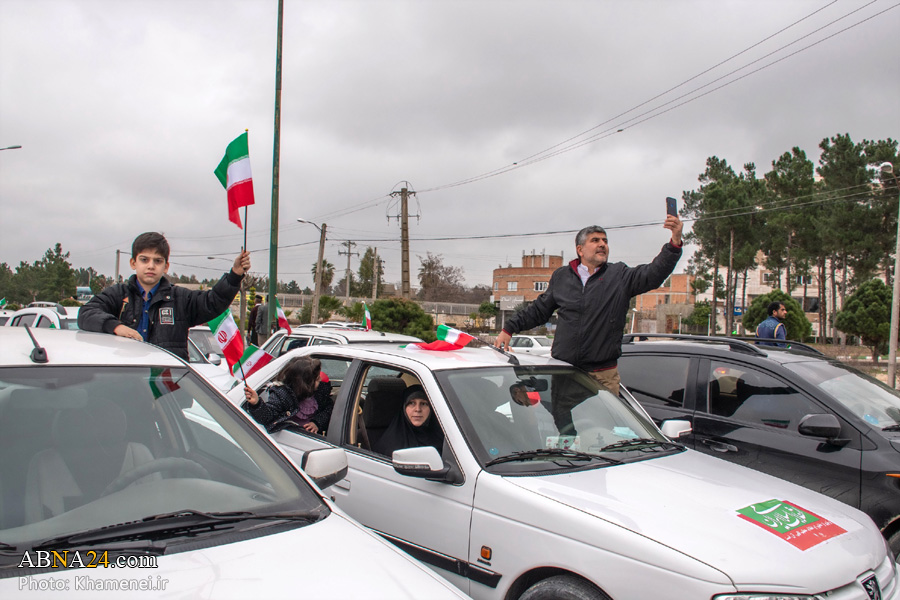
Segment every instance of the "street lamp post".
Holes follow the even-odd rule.
[[[631,329],[630,333],[634,333],[635,322],[637,310],[636,308],[631,308],[632,314],[632,318]]]
[[[3,147],[5,148],[0,148],[0,150],[7,150],[16,149],[20,149],[23,147],[20,145],[12,145],[14,146]]]
[[[887,382],[891,387],[896,388],[896,368],[898,337],[898,331],[900,331],[900,206],[898,206],[898,230],[896,244],[893,280],[893,285],[889,347]],[[893,165],[889,162],[884,162],[880,166],[882,185],[886,187],[893,182],[893,187],[897,188],[897,177],[893,173]]]
[[[318,323],[319,307],[319,303],[321,294],[322,280],[322,275],[324,268],[324,250],[326,235],[327,224],[323,223],[321,227],[315,223],[298,217],[297,221],[301,223],[308,223],[320,230],[320,238],[319,249],[315,280],[315,287],[313,303],[311,311],[311,322],[314,324]]]

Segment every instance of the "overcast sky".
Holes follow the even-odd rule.
[[[357,241],[356,252],[375,245],[385,262],[387,282],[400,282],[399,203],[389,195],[406,184],[419,193],[410,203],[412,281],[427,250],[443,256],[446,265],[462,267],[467,285],[490,284],[494,267],[520,264],[523,250],[574,256],[574,231],[593,223],[608,228],[612,259],[635,265],[652,259],[669,236],[663,227],[665,197],[695,189],[708,156],[723,158],[737,170],[754,161],[761,176],[779,155],[798,145],[815,163],[822,138],[848,133],[854,140],[900,138],[900,9],[896,0],[599,1],[579,0],[285,0],[284,17],[278,279],[312,287],[310,268],[317,258],[318,230],[295,220],[300,217],[328,225],[327,259],[343,270],[348,257],[338,255],[343,240]],[[34,262],[59,241],[74,265],[113,275],[116,248],[128,253],[134,236],[145,231],[162,231],[171,243],[170,271],[216,277],[240,249],[243,233],[227,220],[226,195],[213,173],[230,141],[248,128],[256,203],[249,211],[248,240],[254,272],[267,273],[272,187],[277,0],[0,0],[0,147],[23,145],[22,149],[0,151],[0,263]]]

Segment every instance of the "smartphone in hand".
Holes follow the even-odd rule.
[[[677,216],[677,208],[676,199],[671,197],[666,197],[667,214],[670,215]]]

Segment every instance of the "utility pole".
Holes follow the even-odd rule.
[[[415,191],[410,192],[408,187],[402,187],[400,192],[391,192],[390,195],[395,197],[399,194],[401,202],[401,212],[400,216],[401,230],[401,268],[402,272],[401,297],[405,299],[411,299],[410,278],[409,245],[409,210],[408,205],[409,197],[417,195]]]
[[[379,261],[377,251],[377,247],[373,247],[373,281],[372,298],[374,303],[377,297],[378,273]]]
[[[120,283],[120,259],[121,251],[117,249],[116,251],[116,255],[115,278],[115,283]]]
[[[326,238],[326,230],[327,226],[324,222],[320,229],[320,238],[318,259],[315,280],[315,288],[313,304],[311,312],[311,323],[318,324],[319,309],[319,305],[322,287],[322,280],[324,268],[324,249]]]
[[[897,353],[898,343],[898,333],[900,333],[900,206],[898,206],[898,223],[893,278],[891,317],[889,335],[889,352],[887,382],[892,388],[896,388]],[[897,175],[893,173],[893,166],[890,162],[881,163],[880,170],[882,185],[886,193],[891,187],[896,194],[899,188]]]
[[[347,254],[347,266],[345,278],[346,284],[346,297],[345,304],[348,308],[350,305],[351,270],[351,256],[360,254],[351,250],[351,246],[356,246],[356,243],[348,240],[341,244],[347,246],[347,252],[339,251],[339,255]]]
[[[402,274],[401,297],[405,299],[410,299],[410,275],[409,252],[409,235],[408,212],[408,190],[405,186],[401,191],[401,260]]]
[[[276,298],[277,286],[277,264],[279,209],[280,140],[281,100],[282,78],[282,41],[283,19],[283,0],[278,0],[276,59],[276,78],[274,128],[273,163],[271,218],[269,260],[269,279],[267,304],[268,308],[269,327],[266,332],[266,336],[276,328],[277,322]]]

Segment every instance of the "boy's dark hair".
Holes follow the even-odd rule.
[[[767,308],[767,316],[771,316],[785,304],[779,301],[774,301],[769,304]]]
[[[316,380],[321,370],[321,362],[317,359],[306,356],[300,356],[292,359],[285,365],[274,379],[274,381],[280,382],[292,390],[297,399],[301,401],[313,395],[316,389]]]
[[[157,252],[165,258],[166,262],[168,262],[170,250],[167,240],[162,234],[154,232],[146,232],[136,237],[132,245],[132,259],[136,259],[139,253],[145,250],[152,250]]]

